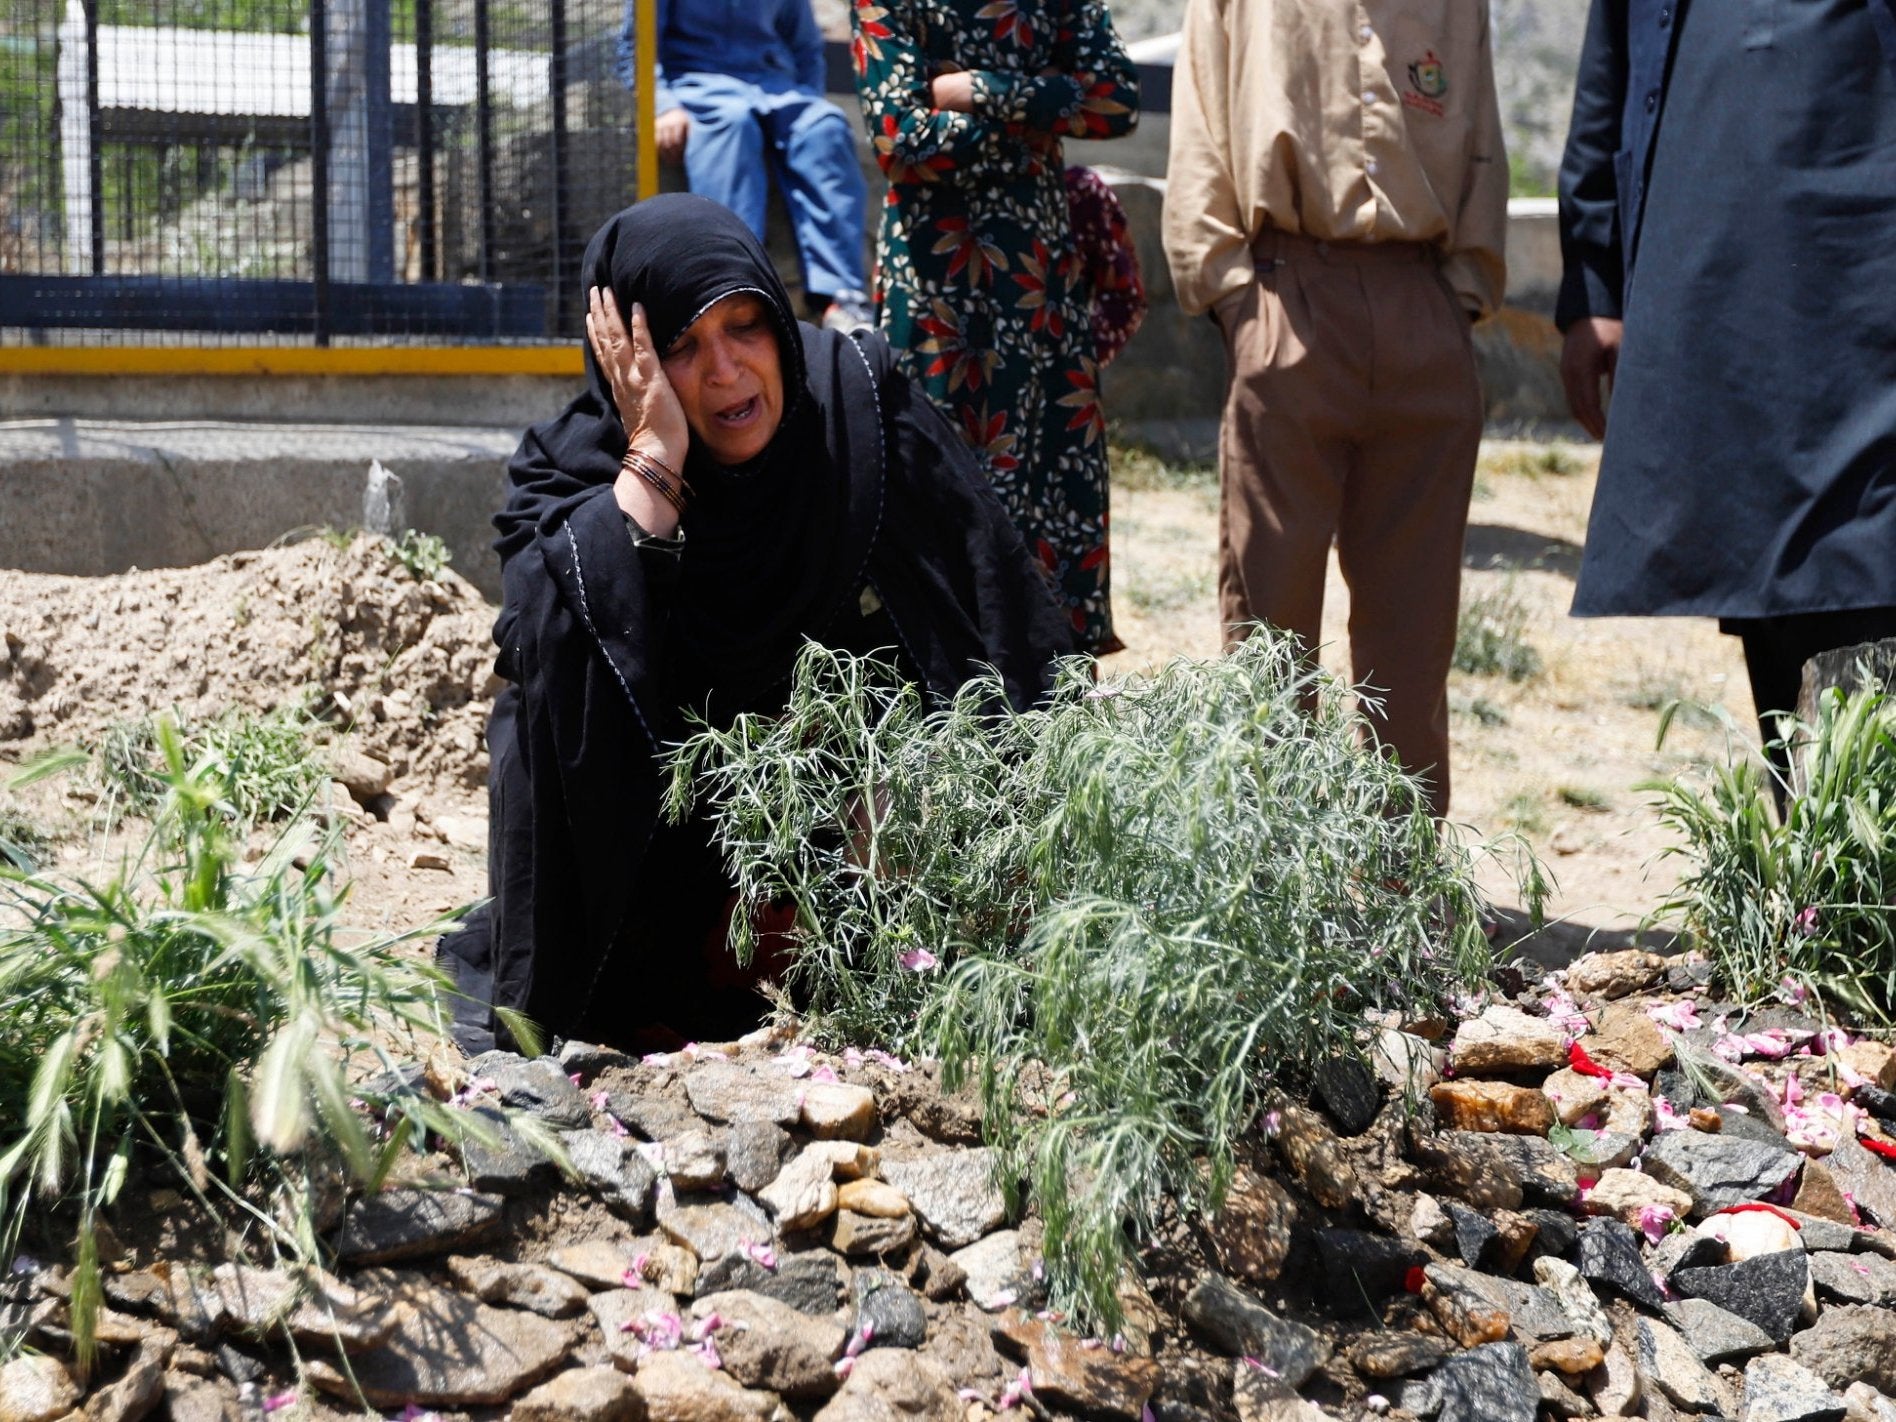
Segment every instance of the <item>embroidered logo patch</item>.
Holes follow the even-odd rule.
[[[1421,60],[1411,63],[1407,69],[1412,86],[1424,97],[1438,99],[1447,92],[1448,83],[1444,68],[1438,57],[1430,49]]]
[[[1441,118],[1445,110],[1440,98],[1448,92],[1449,84],[1444,65],[1431,48],[1421,59],[1408,64],[1409,87],[1403,91],[1402,98],[1404,105]]]

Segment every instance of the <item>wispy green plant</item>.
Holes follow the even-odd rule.
[[[1307,667],[1287,641],[1262,631],[1222,661],[1175,663],[1141,682],[1097,687],[1084,664],[1066,667],[1048,704],[1023,715],[994,715],[998,688],[979,681],[934,713],[884,669],[812,646],[802,657],[786,713],[699,734],[674,759],[672,810],[706,796],[747,905],[790,896],[799,914],[791,987],[819,1032],[939,1055],[952,1081],[976,1078],[1010,1195],[1022,1180],[1047,1225],[1046,1251],[1056,1303],[1104,1326],[1117,1318],[1116,1285],[1168,1193],[1193,1210],[1216,1206],[1267,1087],[1296,1083],[1310,1062],[1356,1050],[1367,1009],[1441,1002],[1488,962],[1468,854],[1430,818],[1416,783],[1364,744],[1340,688]]]
[[[116,725],[105,731],[95,750],[95,777],[102,790],[104,817],[112,824],[127,814],[151,818],[170,795],[172,772],[160,743],[160,724],[167,721],[175,728],[187,760],[204,759],[216,765],[225,791],[218,810],[243,829],[291,816],[306,806],[328,775],[326,758],[314,742],[317,723],[300,703],[261,713],[232,709],[215,719],[194,725],[171,717],[149,717]]]
[[[406,528],[399,537],[388,541],[388,550],[391,558],[419,582],[438,578],[451,562],[452,554],[444,540],[438,536]]]
[[[0,863],[18,869],[30,871],[36,867],[39,858],[51,844],[51,836],[38,821],[19,811],[0,806]]]
[[[1465,597],[1459,613],[1452,665],[1457,670],[1474,675],[1501,675],[1514,682],[1530,680],[1542,671],[1542,659],[1537,649],[1526,639],[1531,613],[1511,574],[1493,587]]]
[[[437,978],[395,948],[401,939],[345,933],[329,842],[288,834],[254,869],[243,868],[227,807],[232,794],[228,767],[210,753],[190,762],[180,733],[162,718],[153,731],[163,763],[164,795],[141,856],[101,883],[0,868],[0,1261],[9,1259],[28,1224],[49,1239],[69,1227],[76,1259],[74,1327],[83,1361],[92,1350],[91,1314],[80,1304],[99,1290],[93,1223],[141,1170],[164,1168],[205,1207],[248,1221],[287,1253],[314,1259],[317,1245],[307,1210],[293,1229],[264,1209],[261,1185],[297,1183],[313,1159],[357,1182],[378,1183],[405,1149],[432,1131],[463,1138],[470,1119],[420,1095],[364,1083],[371,1069],[390,1070],[403,1043],[417,1057],[444,1029]]]
[[[1776,991],[1787,977],[1872,1022],[1896,1021],[1896,699],[1873,685],[1846,696],[1833,688],[1821,695],[1815,724],[1782,721],[1786,741],[1803,762],[1802,787],[1790,787],[1782,820],[1774,812],[1770,769],[1754,756],[1732,757],[1703,783],[1683,777],[1642,786],[1658,792],[1657,813],[1682,839],[1669,853],[1684,855],[1691,867],[1661,912],[1677,913],[1712,959],[1725,982],[1739,996],[1754,1000]]]

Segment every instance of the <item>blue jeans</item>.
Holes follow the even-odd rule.
[[[840,109],[820,97],[796,90],[773,92],[746,81],[711,73],[689,73],[673,78],[671,87],[693,121],[684,155],[690,190],[728,206],[761,238],[764,234],[769,178],[773,174],[784,195],[803,269],[805,291],[824,297],[846,289],[865,291],[865,186],[848,120]]]

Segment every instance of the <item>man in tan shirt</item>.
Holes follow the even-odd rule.
[[[1352,677],[1380,700],[1371,724],[1404,765],[1426,779],[1435,813],[1446,814],[1450,788],[1446,683],[1457,623],[1462,542],[1483,413],[1468,326],[1494,309],[1503,294],[1507,179],[1484,0],[1190,0],[1175,74],[1164,239],[1178,297],[1188,313],[1211,310],[1226,338],[1229,382],[1221,432],[1220,612],[1232,639],[1260,620],[1294,633],[1313,651],[1319,641],[1327,553],[1334,540],[1350,595]]]

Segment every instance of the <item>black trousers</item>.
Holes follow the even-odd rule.
[[[1804,665],[1814,655],[1841,647],[1896,637],[1896,606],[1721,620],[1720,629],[1741,639],[1763,743],[1781,781],[1788,782],[1789,764],[1786,748],[1771,743],[1779,737],[1774,716],[1796,710]],[[1781,810],[1783,791],[1778,792]]]

